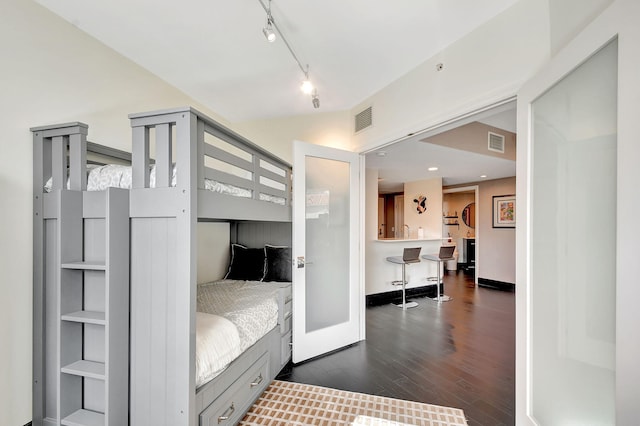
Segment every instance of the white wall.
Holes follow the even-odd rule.
[[[370,270],[373,271],[377,262],[383,261],[375,256],[375,242],[378,238],[378,231],[377,227],[378,221],[378,169],[365,169],[365,205],[364,209],[365,221],[365,236],[364,240],[365,248],[365,293],[370,294],[377,291],[371,288]]]
[[[356,113],[368,106],[373,106],[374,127],[360,133],[353,139],[356,149],[372,148],[437,124],[516,94],[518,88],[540,68],[549,58],[549,32],[548,1],[522,0],[513,6],[418,67],[353,108],[351,113]],[[438,63],[444,63],[444,69],[438,73],[435,68]]]
[[[223,278],[227,272],[229,263],[230,251],[230,227],[229,223],[223,222],[199,222],[197,226],[197,254],[198,258],[197,269],[197,283],[203,283],[218,280]]]
[[[554,55],[576,36],[585,25],[590,22],[600,13],[614,1],[612,0],[549,0],[550,30],[550,39],[552,56]]]
[[[426,180],[407,182],[404,185],[404,223],[410,226],[410,234],[409,238],[418,238],[418,228],[422,227],[424,231],[424,238],[442,238],[442,178],[435,178]],[[421,195],[427,196],[427,208],[425,212],[419,214],[416,208],[417,204],[412,201]]]
[[[322,112],[301,116],[236,123],[236,129],[251,140],[259,140],[275,154],[287,161],[292,162],[292,141],[297,140],[325,146],[347,150],[353,150],[351,135],[353,131],[351,125],[350,111],[340,111],[338,112]]]
[[[33,126],[81,120],[89,125],[89,140],[130,151],[130,131],[127,113],[187,105],[192,105],[210,115],[214,114],[171,86],[96,41],[42,7],[29,0],[3,0],[0,4],[0,54],[2,58],[0,69],[1,94],[0,113],[2,165],[0,169],[0,192],[2,199],[0,210],[0,387],[0,425],[23,425],[31,420],[32,264],[32,138],[29,128]]]
[[[479,200],[478,209],[479,221],[476,225],[478,236],[476,249],[477,277],[486,279],[516,284],[515,275],[515,228],[492,228],[492,205],[494,196],[515,194],[515,185],[516,181],[515,177],[511,178],[492,180],[479,183]],[[517,225],[517,210],[516,212],[516,227]]]

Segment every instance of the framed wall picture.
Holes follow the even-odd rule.
[[[516,220],[516,212],[515,195],[502,195],[500,196],[493,196],[493,228],[515,228]]]

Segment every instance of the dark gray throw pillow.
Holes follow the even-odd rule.
[[[264,250],[266,260],[264,281],[291,282],[292,280],[292,268],[291,251],[290,247],[282,246],[265,245]]]
[[[232,244],[231,249],[231,259],[228,271],[224,279],[261,281],[265,273],[265,251],[261,248],[248,248],[239,244]]]

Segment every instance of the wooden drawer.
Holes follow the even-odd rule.
[[[268,352],[263,355],[248,369],[223,393],[204,410],[200,415],[200,426],[212,426],[233,425],[237,423],[248,410],[252,404],[266,388],[269,384],[270,372],[269,354]]]
[[[287,363],[291,357],[291,331],[290,331],[281,337],[281,366]]]

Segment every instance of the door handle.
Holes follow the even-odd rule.
[[[306,261],[304,256],[298,256],[297,259],[297,268],[304,268],[306,264],[307,265],[311,265],[314,263],[312,262],[307,260]]]

